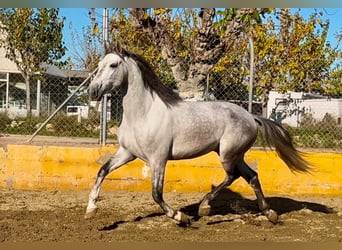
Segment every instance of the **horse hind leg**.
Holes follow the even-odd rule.
[[[126,150],[121,147],[120,147],[113,157],[112,157],[102,166],[98,172],[96,180],[89,194],[89,198],[85,216],[84,215],[85,219],[88,219],[92,217],[96,214],[97,210],[96,202],[99,196],[100,188],[102,183],[104,179],[109,173],[125,164],[126,163],[135,159],[135,157]]]
[[[205,216],[209,215],[211,209],[210,202],[211,201],[215,199],[215,198],[222,189],[228,186],[233,183],[236,179],[240,177],[240,173],[234,169],[233,161],[229,160],[226,160],[221,162],[225,170],[226,174],[226,176],[222,183],[215,187],[212,191],[205,195],[201,202],[199,206],[198,213],[199,216]]]
[[[241,160],[237,165],[237,169],[241,175],[249,184],[253,189],[257,198],[258,205],[260,209],[265,215],[268,219],[270,221],[275,224],[278,222],[278,216],[276,212],[270,208],[269,204],[266,201],[259,181],[257,173],[246,164],[244,160]]]
[[[212,201],[223,188],[228,186],[234,182],[238,178],[241,176],[246,180],[253,189],[257,198],[259,208],[272,223],[276,224],[278,220],[278,216],[276,212],[270,208],[269,204],[266,201],[256,172],[249,167],[244,161],[245,160],[240,160],[237,165],[230,163],[234,161],[223,161],[222,164],[226,172],[226,176],[223,182],[219,185],[213,190],[209,193],[205,195],[199,206],[198,215],[203,216],[209,215],[211,207],[209,203]]]

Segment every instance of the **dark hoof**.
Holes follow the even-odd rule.
[[[271,209],[267,209],[269,210],[264,211],[265,216],[269,219],[268,220],[274,224],[277,224],[278,222],[278,217],[277,213],[273,210]]]
[[[183,213],[179,211],[178,210],[175,216],[174,215],[174,220],[176,220],[177,225],[183,227],[187,227],[191,225],[191,222],[190,217],[189,217]]]
[[[200,204],[198,211],[198,215],[202,217],[203,216],[208,216],[210,212],[211,208],[209,205],[203,205],[201,206]]]
[[[95,209],[87,210],[86,213],[84,217],[85,219],[89,219],[93,217],[94,217],[97,212],[97,208],[93,208]]]

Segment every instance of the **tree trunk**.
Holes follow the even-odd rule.
[[[207,78],[211,70],[224,54],[227,49],[233,44],[236,37],[241,31],[245,24],[241,20],[241,15],[254,12],[252,8],[243,8],[238,10],[237,15],[229,22],[224,36],[220,37],[214,25],[214,20],[216,12],[214,8],[201,8],[199,15],[200,24],[195,38],[193,42],[192,61],[190,62],[190,66],[187,72],[180,67],[180,60],[171,60],[174,62],[170,64],[170,53],[163,53],[163,58],[166,59],[171,67],[174,76],[181,75],[182,78],[175,77],[179,93],[182,98],[195,101],[200,100],[204,100],[205,88]],[[165,46],[163,50],[167,50],[169,47]],[[166,43],[160,43],[164,46]]]
[[[26,105],[27,113],[27,117],[30,117],[32,115],[31,100],[30,83],[30,77],[31,76],[28,75],[24,76],[26,87]]]
[[[243,8],[238,10],[236,16],[228,23],[225,34],[220,37],[217,30],[214,25],[214,20],[216,12],[214,8],[202,8],[198,14],[199,24],[197,34],[193,40],[193,47],[191,52],[191,61],[189,62],[178,55],[176,50],[178,41],[174,39],[171,32],[168,28],[167,23],[172,21],[168,19],[158,19],[148,16],[146,8],[134,8],[129,10],[133,21],[133,25],[138,29],[148,34],[154,40],[156,45],[160,48],[163,57],[168,63],[171,69],[177,85],[180,96],[187,100],[204,100],[205,85],[207,77],[213,67],[220,59],[228,48],[233,44],[236,37],[241,31],[243,26],[245,25],[241,18],[243,14],[248,14],[253,12],[253,8]],[[184,65],[190,65],[185,68]]]

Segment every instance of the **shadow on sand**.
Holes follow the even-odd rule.
[[[234,192],[227,188],[227,189],[222,190],[214,200],[210,202],[211,208],[209,216],[217,215],[238,214],[244,214],[248,213],[253,214],[260,214],[260,210],[257,203],[257,199],[248,199],[244,197],[238,193]],[[334,213],[333,209],[324,205],[318,203],[294,200],[295,199],[280,197],[267,197],[266,200],[269,204],[272,209],[276,211],[278,215],[280,215],[304,209],[308,209],[314,212],[327,213]],[[183,212],[191,217],[192,217],[192,221],[197,221],[201,218],[197,214],[200,202],[197,203],[191,204],[184,207],[179,210]],[[132,222],[133,221],[119,221],[104,227],[100,230],[108,231],[116,229],[120,224]],[[139,216],[133,220],[135,222],[140,221],[146,218],[149,218],[161,216],[166,216],[161,212],[159,213],[153,213],[143,216]]]
[[[261,212],[256,199],[248,199],[244,197],[238,193],[234,192],[229,189],[223,189],[214,200],[210,202],[211,208],[209,216],[216,215],[239,214],[251,213],[252,214],[258,214]],[[281,215],[287,213],[304,209],[308,209],[314,212],[329,213],[334,213],[333,209],[324,205],[317,203],[302,201],[295,200],[290,198],[278,197],[267,197],[266,200],[269,204],[272,209],[276,211],[278,215]],[[200,202],[183,207],[181,210],[188,215],[193,217],[198,218],[197,213],[199,206]]]

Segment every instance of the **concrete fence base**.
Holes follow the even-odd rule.
[[[117,150],[117,146],[92,147],[13,145],[8,145],[0,149],[0,187],[5,188],[36,190],[79,190],[90,189],[94,182],[97,173],[101,165]],[[319,153],[315,152],[307,154],[307,159],[315,165],[314,173],[308,174],[292,173],[273,151],[251,150],[246,155],[246,161],[258,172],[261,184],[266,195],[275,194],[317,195],[332,196],[342,195],[342,155],[338,153]],[[218,185],[223,179],[225,174],[215,153],[208,154],[191,160],[169,161],[167,165],[164,190],[166,192],[176,191],[181,192],[208,192],[214,185]],[[109,174],[103,184],[103,189],[110,190],[145,191],[151,191],[150,167],[138,159]],[[233,191],[252,195],[252,190],[244,180],[240,178],[230,186]]]

